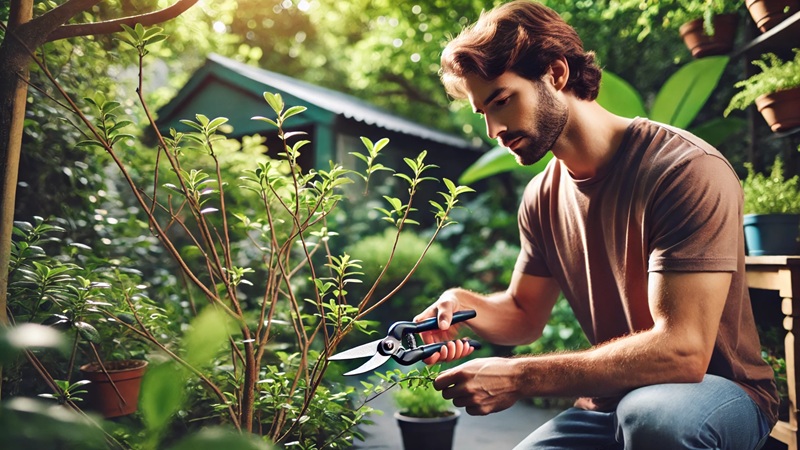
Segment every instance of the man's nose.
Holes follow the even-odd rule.
[[[498,120],[488,115],[485,115],[485,119],[487,135],[492,139],[496,139],[501,132],[505,131],[506,127]]]

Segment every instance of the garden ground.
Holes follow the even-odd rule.
[[[453,448],[460,450],[483,450],[487,449],[510,450],[536,428],[560,412],[559,410],[538,408],[526,402],[519,402],[507,410],[485,416],[469,416],[462,407],[458,409],[461,413],[455,433]],[[371,406],[385,413],[381,416],[373,416],[374,424],[362,427],[365,437],[365,442],[357,442],[356,448],[362,450],[403,450],[400,430],[393,416],[395,409],[390,395],[382,395],[369,402]]]

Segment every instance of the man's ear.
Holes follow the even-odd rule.
[[[548,74],[553,85],[556,90],[560,91],[564,89],[569,79],[569,66],[565,57],[562,56],[558,59],[557,59],[551,63]]]

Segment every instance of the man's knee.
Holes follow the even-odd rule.
[[[700,383],[653,385],[634,390],[623,398],[617,407],[617,439],[624,443],[626,448],[670,449],[679,448],[701,448],[752,449],[767,430],[760,424],[762,419],[755,404],[741,388],[729,380],[709,375]]]

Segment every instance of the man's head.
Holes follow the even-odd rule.
[[[595,100],[599,87],[601,72],[595,61],[594,53],[584,51],[582,42],[573,28],[564,22],[556,12],[540,4],[527,0],[516,0],[483,13],[477,22],[451,41],[444,50],[441,60],[441,78],[447,92],[455,98],[466,98],[464,83],[466,75],[474,74],[486,80],[492,80],[509,71],[529,80],[539,80],[555,60],[565,58],[569,67],[569,79],[564,89],[582,100]]]

